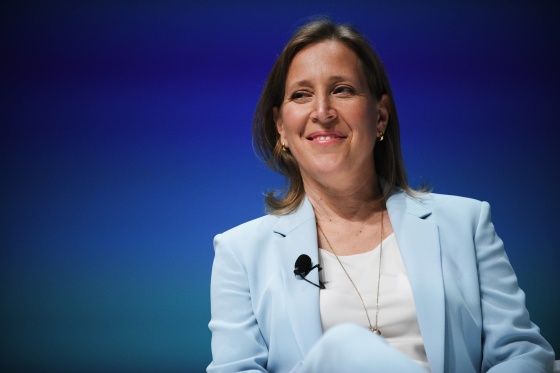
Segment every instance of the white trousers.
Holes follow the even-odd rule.
[[[427,373],[423,368],[401,352],[393,348],[380,336],[364,328],[354,324],[340,324],[328,330],[315,345],[301,364],[295,371],[299,373],[344,373],[349,372],[370,373]]]

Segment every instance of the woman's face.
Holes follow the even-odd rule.
[[[296,54],[289,68],[286,81],[284,100],[280,108],[274,108],[274,117],[281,141],[297,160],[304,182],[326,180],[333,177],[342,181],[355,177],[365,177],[374,172],[373,151],[377,137],[385,131],[388,119],[388,98],[385,94],[379,103],[372,96],[368,88],[361,61],[353,51],[340,42],[328,40],[308,46]]]

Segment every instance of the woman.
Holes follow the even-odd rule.
[[[207,372],[267,371],[272,372],[424,372],[551,372],[554,353],[529,318],[516,278],[490,220],[489,204],[464,198],[412,191],[408,185],[400,149],[398,119],[387,76],[377,55],[361,35],[350,27],[319,19],[300,28],[281,53],[270,74],[257,107],[253,130],[255,144],[270,167],[287,177],[287,190],[283,195],[269,194],[266,199],[269,214],[216,236],[211,289],[212,315],[211,323],[213,360]]]

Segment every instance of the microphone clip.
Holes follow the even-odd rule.
[[[310,257],[305,254],[301,254],[297,259],[294,266],[294,272],[295,276],[300,278],[313,285],[321,289],[325,289],[325,287],[319,280],[319,285],[316,284],[308,280],[306,277],[312,270],[316,268],[320,271],[322,270],[319,264],[312,266],[312,262]]]

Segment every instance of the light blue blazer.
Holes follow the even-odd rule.
[[[398,189],[387,201],[388,214],[411,282],[418,319],[432,373],[455,372],[480,372],[505,373],[552,372],[554,351],[530,320],[525,305],[525,298],[491,221],[488,203],[460,197],[430,194],[414,199]],[[289,372],[303,360],[322,334],[319,306],[319,289],[294,276],[294,263],[301,254],[308,254],[314,264],[318,263],[318,246],[314,210],[306,198],[296,212],[283,216],[268,215],[241,225],[217,236],[214,241],[215,251],[211,285],[211,322],[213,359],[207,372]],[[310,281],[318,283],[318,273],[315,269],[307,276]]]

